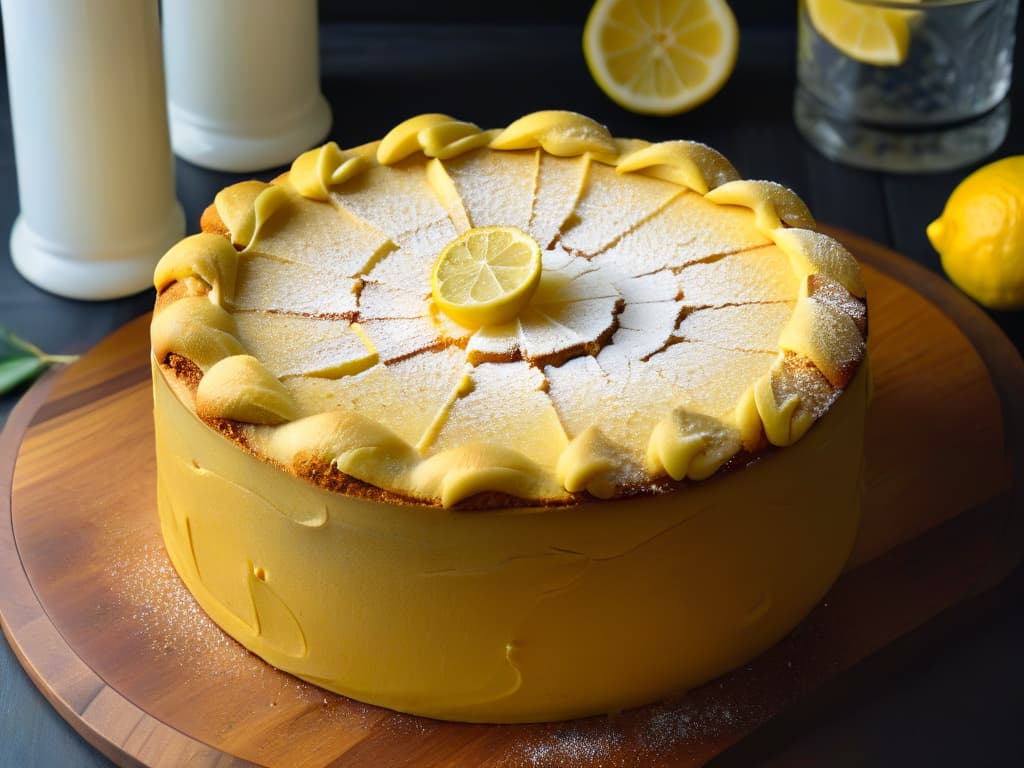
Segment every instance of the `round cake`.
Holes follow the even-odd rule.
[[[305,153],[273,183],[248,181],[223,189],[202,217],[202,232],[175,245],[158,264],[152,338],[160,522],[170,560],[200,605],[228,634],[273,665],[334,692],[408,713],[473,722],[539,722],[616,711],[682,693],[747,661],[785,636],[827,592],[851,551],[860,514],[864,420],[868,399],[865,290],[857,263],[837,242],[819,232],[797,195],[773,182],[741,180],[726,158],[698,142],[624,140],[581,114],[551,111],[529,114],[503,129],[488,130],[435,113],[410,118],[378,141],[343,151],[333,142]]]

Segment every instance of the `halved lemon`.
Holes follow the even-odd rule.
[[[462,326],[472,329],[509,322],[526,306],[539,284],[541,273],[541,254],[537,242],[522,230],[509,226],[489,226],[471,229],[460,235],[443,248],[435,264],[432,276],[432,296],[443,312]]]
[[[633,112],[658,115],[678,114],[702,104],[722,88],[734,68],[738,46],[738,31],[734,16],[725,0],[596,0],[584,28],[583,47],[587,65],[596,83],[616,103]]]
[[[906,60],[910,42],[910,22],[919,15],[920,11],[875,7],[848,0],[804,0],[811,23],[821,36],[840,51],[856,61],[877,66],[898,66]],[[902,0],[908,3],[916,3],[917,0]]]

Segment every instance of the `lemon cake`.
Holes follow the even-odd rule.
[[[581,114],[537,112],[493,131],[435,113],[410,118],[373,143],[342,151],[334,142],[307,152],[273,183],[247,181],[222,190],[202,217],[202,231],[173,246],[156,268],[157,301],[151,328],[160,524],[170,559],[199,604],[227,633],[271,664],[334,692],[405,712],[477,723],[543,721],[616,711],[681,693],[753,658],[788,633],[830,588],[851,550],[860,514],[864,418],[868,399],[865,290],[857,263],[837,242],[820,233],[801,199],[777,183],[743,180],[723,156],[698,142],[623,140]]]

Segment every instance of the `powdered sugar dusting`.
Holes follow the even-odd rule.
[[[664,754],[687,742],[698,741],[731,729],[738,716],[734,708],[722,702],[689,704],[684,700],[676,704],[661,704],[650,707],[639,720],[637,730],[637,745],[641,751],[654,754]]]
[[[109,561],[106,571],[112,585],[116,585],[115,601],[125,617],[125,623],[136,640],[146,644],[147,650],[156,656],[172,658],[185,676],[194,679],[199,677],[234,678],[242,674],[261,674],[265,665],[252,665],[248,651],[229,637],[209,618],[182,583],[168,557],[161,541],[156,539],[135,542],[110,538],[111,544],[116,544],[117,557]]]
[[[688,400],[683,404],[702,413],[721,418],[733,408],[753,381],[767,373],[776,359],[776,353],[727,349],[697,341],[687,341],[670,345],[652,357],[649,362],[655,371],[666,380],[666,385],[676,388]]]
[[[544,378],[540,371],[523,361],[500,364],[483,363],[471,370],[472,389],[454,402],[431,448],[433,453],[475,442],[493,445],[505,445],[544,464],[553,465],[568,442],[550,401],[543,392]],[[505,401],[504,408],[495,408],[492,404]]]
[[[353,277],[389,239],[384,233],[353,215],[330,204],[306,199],[293,190],[290,185],[284,185],[289,198],[287,214],[272,217],[262,229],[254,247],[257,251],[301,263],[317,270]]]
[[[617,264],[619,270],[626,273],[641,274],[668,268],[676,269],[685,265],[719,255],[766,245],[768,241],[755,227],[752,215],[741,210],[727,210],[706,201],[699,195],[687,193],[673,198],[667,205],[640,223],[594,260],[602,263]]]
[[[757,302],[792,301],[797,294],[799,282],[795,273],[790,267],[789,257],[776,247],[772,246],[734,254],[712,261],[692,264],[679,271],[678,277],[686,303],[691,306],[716,306]]]
[[[529,223],[536,182],[538,159],[538,151],[513,152],[495,152],[483,149],[444,161],[445,168],[453,182],[473,226],[514,226],[525,230]]]
[[[541,153],[537,179],[537,184],[529,228],[530,233],[544,249],[548,248],[559,234],[581,195],[590,161],[587,155],[575,158],[557,158]]]
[[[292,316],[270,313],[255,312],[235,314],[240,342],[277,377],[305,374],[325,376],[334,376],[363,370],[375,362],[375,354],[366,345],[361,337],[351,329],[347,321]],[[295,339],[302,339],[304,344],[296,344]]]
[[[239,260],[238,289],[233,301],[236,310],[262,310],[313,315],[351,315],[356,310],[356,298],[353,288],[355,282],[339,273],[328,272],[296,263],[288,263],[256,254],[251,254]]]
[[[362,176],[345,185],[335,188],[331,195],[332,201],[341,209],[352,213],[369,222],[393,238],[440,220],[449,221],[446,213],[428,183],[423,165],[415,162],[408,162],[390,166],[373,166]]]
[[[775,353],[779,348],[779,336],[792,315],[795,301],[737,306],[725,306],[694,311],[687,315],[679,325],[677,335],[688,340],[700,341],[724,348]]]
[[[561,241],[567,249],[593,255],[599,253],[632,229],[662,208],[681,193],[680,187],[665,181],[643,176],[617,174],[613,168],[599,163],[591,163],[587,186],[576,207],[575,225],[563,231]]]
[[[124,526],[109,522],[104,525],[104,546],[108,556],[104,577],[110,592],[107,636],[119,638],[128,653],[146,658],[156,681],[174,680],[172,688],[163,692],[157,706],[164,706],[164,699],[179,701],[174,716],[186,719],[202,715],[203,708],[183,704],[205,696],[220,702],[220,715],[202,723],[224,729],[266,726],[268,717],[277,718],[282,727],[293,717],[316,717],[322,727],[334,726],[334,730],[324,731],[324,740],[342,743],[355,741],[388,714],[386,710],[342,697],[278,670],[256,657],[225,633],[210,619],[182,582],[166,553],[155,518],[138,516],[136,525]],[[132,699],[134,687],[150,685],[128,666],[129,677],[120,680],[108,671],[106,680]],[[194,722],[185,732],[200,735]],[[154,693],[148,692],[145,699],[155,704]],[[217,738],[225,738],[225,731],[218,729]],[[224,690],[243,692],[237,695],[225,694]]]
[[[571,722],[554,729],[544,737],[533,741],[526,741],[516,744],[521,752],[517,763],[513,757],[512,765],[548,766],[608,765],[613,753],[624,742],[625,734],[613,718],[603,718],[597,721],[587,721]]]
[[[709,744],[726,745],[762,718],[758,707],[740,706],[700,695],[657,704],[623,713],[553,724],[528,727],[514,743],[508,754],[493,764],[505,768],[559,768],[563,766],[591,766],[595,768],[631,768],[635,766],[669,766],[700,765],[717,749]]]

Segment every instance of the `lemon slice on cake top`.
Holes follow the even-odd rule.
[[[437,259],[432,275],[432,296],[444,313],[464,327],[473,329],[488,325],[498,325],[513,320],[529,301],[537,287],[541,273],[541,255],[537,242],[520,229],[510,226],[489,226],[470,229],[447,244]]]

